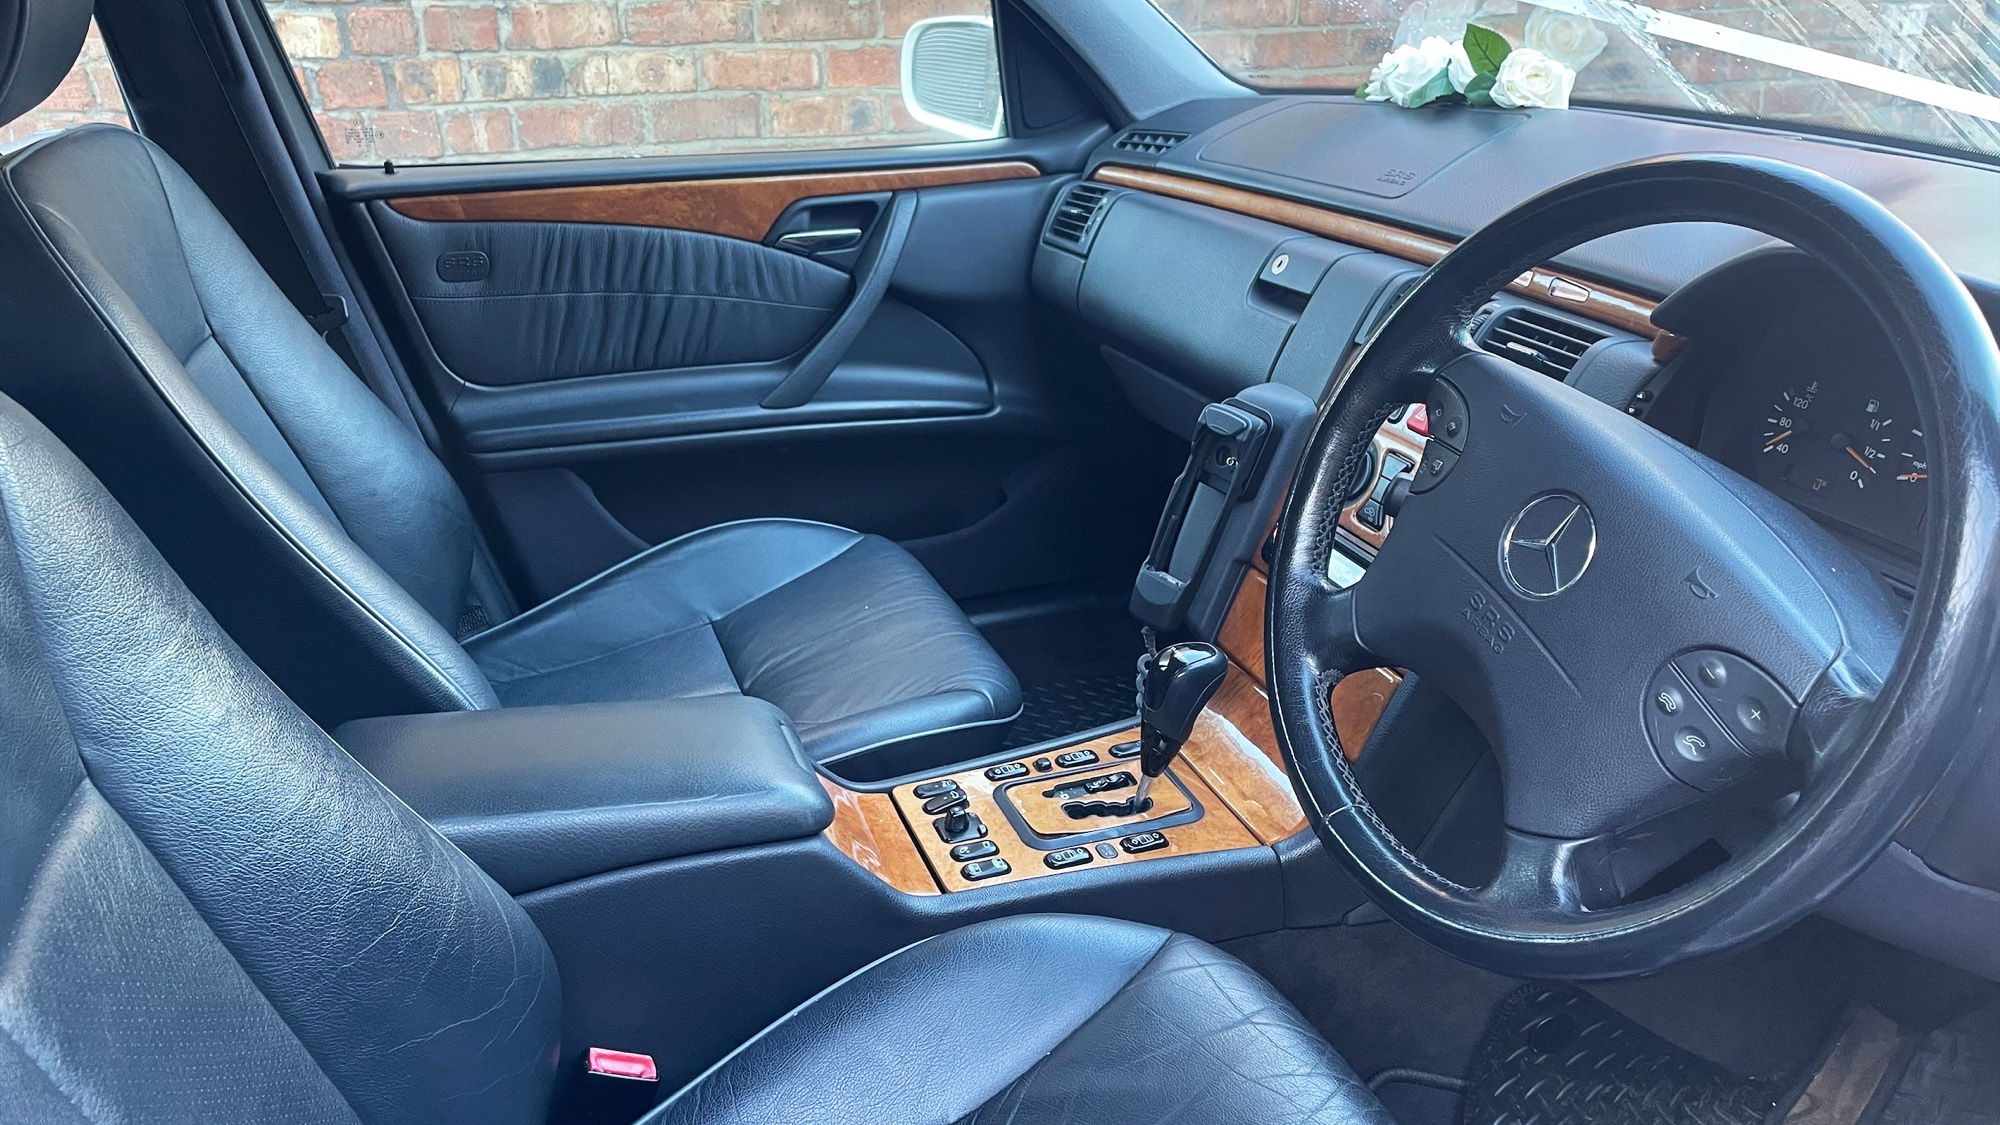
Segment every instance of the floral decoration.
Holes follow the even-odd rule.
[[[1458,44],[1437,36],[1395,47],[1378,64],[1356,96],[1409,108],[1435,104],[1463,104],[1509,108],[1567,108],[1578,68],[1604,49],[1604,34],[1594,24],[1584,19],[1581,24],[1548,22],[1529,30],[1550,49],[1524,45],[1516,48],[1499,32],[1471,23]],[[1574,64],[1550,52],[1554,50],[1579,61]]]

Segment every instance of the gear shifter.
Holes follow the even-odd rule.
[[[1141,658],[1137,680],[1141,748],[1140,753],[1141,779],[1131,804],[1139,812],[1147,807],[1150,787],[1175,759],[1194,728],[1197,718],[1223,681],[1229,662],[1216,645],[1200,642],[1177,643]]]

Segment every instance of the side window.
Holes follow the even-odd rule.
[[[89,123],[104,123],[130,128],[130,119],[103,41],[93,20],[79,59],[58,87],[40,104],[23,116],[0,127],[0,149],[12,148],[41,134]]]
[[[336,162],[348,164],[454,162],[761,151],[936,142],[999,134],[998,82],[988,0],[558,0],[532,3],[489,0],[358,1],[266,0],[277,34]],[[918,86],[944,87],[944,114],[905,101],[912,68],[903,56],[913,27],[933,49],[917,57]],[[972,126],[963,119],[991,110],[991,118]]]

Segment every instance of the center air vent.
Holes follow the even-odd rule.
[[[1517,305],[1500,311],[1483,333],[1481,341],[1486,350],[1560,378],[1567,375],[1592,345],[1605,338],[1607,334],[1566,319]]]
[[[1103,205],[1112,193],[1112,188],[1095,183],[1081,182],[1071,186],[1059,200],[1048,221],[1045,233],[1045,240],[1056,243],[1067,243],[1071,248],[1086,249]]]
[[[1189,134],[1178,132],[1150,131],[1133,129],[1123,134],[1113,143],[1114,149],[1150,155],[1162,154],[1188,138]]]

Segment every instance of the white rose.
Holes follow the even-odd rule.
[[[1576,76],[1573,69],[1533,48],[1519,47],[1509,53],[1497,72],[1491,94],[1496,105],[1511,108],[1537,107],[1562,109],[1567,107]]]
[[[1574,70],[1581,70],[1597,57],[1607,46],[1608,39],[1604,30],[1591,18],[1548,8],[1537,8],[1526,22],[1523,45],[1534,49]]]
[[[1454,89],[1461,94],[1465,93],[1469,84],[1476,76],[1476,70],[1464,46],[1462,41],[1450,44],[1450,58],[1448,64],[1448,74]]]
[[[1370,74],[1367,85],[1368,99],[1375,101],[1390,101],[1407,108],[1413,104],[1419,92],[1440,74],[1446,73],[1451,63],[1452,46],[1441,37],[1429,37],[1416,45],[1405,44],[1390,51]]]

